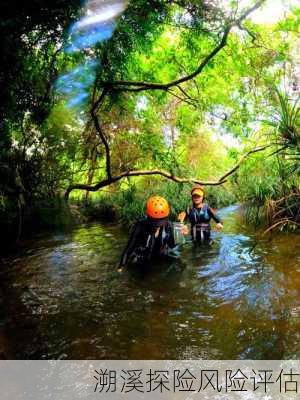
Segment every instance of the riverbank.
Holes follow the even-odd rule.
[[[45,201],[41,201],[31,205],[24,206],[20,213],[16,210],[1,216],[0,220],[3,229],[6,233],[3,243],[1,254],[14,251],[21,245],[24,240],[29,239],[36,234],[41,233],[62,232],[70,230],[75,226],[94,221],[105,222],[117,222],[127,226],[132,225],[136,220],[144,215],[146,199],[154,193],[152,188],[142,191],[134,186],[127,190],[119,191],[103,194],[99,193],[96,197],[91,197],[86,199],[80,198],[71,198],[67,204],[63,198],[59,197]],[[179,212],[186,208],[190,201],[190,187],[183,187],[173,184],[165,183],[159,190],[160,195],[164,196],[168,200],[171,205],[171,219],[175,221]],[[222,188],[209,188],[207,192],[207,199],[212,207],[217,208],[223,207],[233,203],[235,199],[234,195]]]

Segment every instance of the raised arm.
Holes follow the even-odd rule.
[[[221,220],[213,210],[209,207],[208,209],[208,213],[211,218],[215,221],[217,225],[216,226],[217,229],[219,230],[223,228],[223,224]]]

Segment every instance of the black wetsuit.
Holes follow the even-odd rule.
[[[190,223],[191,223],[191,230],[192,240],[199,242],[211,242],[210,234],[211,228],[210,224],[210,220],[213,219],[217,223],[221,223],[221,220],[219,218],[205,202],[202,207],[203,208],[189,207],[186,212],[186,213]]]
[[[168,248],[172,248],[176,247],[171,223],[167,220],[153,220],[149,218],[145,218],[138,221],[134,226],[128,243],[122,255],[120,265],[124,266],[128,264],[136,264],[143,265],[150,261],[154,257],[167,255]],[[156,238],[155,235],[158,228],[160,230]]]

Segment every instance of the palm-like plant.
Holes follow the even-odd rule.
[[[281,189],[280,198],[271,199],[266,203],[269,225],[268,231],[276,228],[283,228],[287,225],[297,229],[300,225],[300,190],[299,186],[300,166],[300,95],[295,99],[290,98],[287,94],[275,88],[275,95],[276,105],[272,107],[272,114],[267,124],[275,128],[275,142],[278,149],[272,154],[277,156],[278,162],[278,170],[280,178],[280,185]]]
[[[275,87],[276,99],[276,105],[273,109],[273,114],[270,119],[267,123],[272,126],[275,127],[278,134],[277,136],[278,144],[300,156],[300,95],[298,95],[296,99],[291,99],[288,94],[283,92],[276,88]]]

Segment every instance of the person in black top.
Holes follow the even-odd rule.
[[[221,230],[224,226],[219,218],[204,200],[204,191],[203,186],[197,185],[192,188],[191,192],[193,205],[187,208],[186,212],[181,212],[178,217],[179,221],[183,223],[187,216],[191,226],[191,235],[193,241],[200,242],[211,243],[211,238],[210,234],[211,230],[210,221],[212,218],[216,223],[216,230]],[[185,232],[187,235],[187,226]]]
[[[146,210],[146,218],[140,219],[134,226],[130,237],[126,247],[121,257],[120,263],[118,267],[118,271],[122,271],[125,266],[132,264],[145,265],[155,256],[161,257],[167,255],[169,250],[176,247],[173,232],[172,225],[168,218],[170,211],[169,203],[163,198],[159,196],[153,196],[147,201]]]

